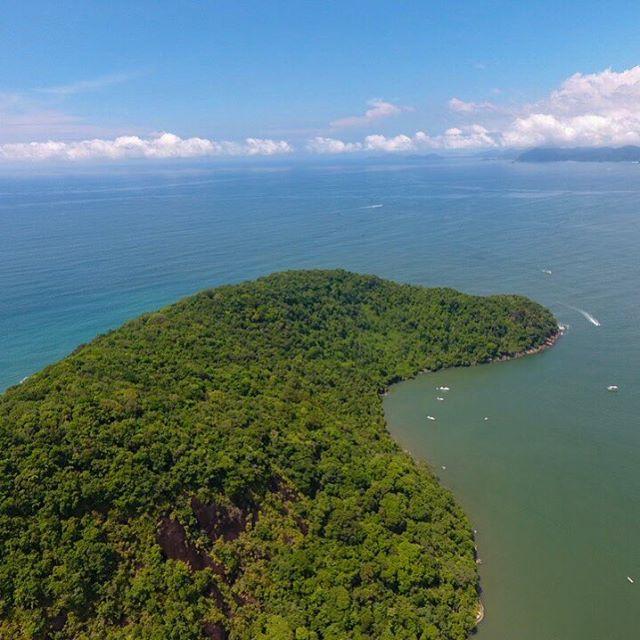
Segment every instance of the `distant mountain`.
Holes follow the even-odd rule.
[[[372,162],[376,164],[396,164],[415,163],[438,162],[445,161],[445,157],[436,153],[425,153],[421,154],[417,153],[408,154],[396,153],[390,153],[386,154],[372,154],[364,157],[355,155],[350,159],[356,162],[362,163],[363,161],[368,162]]]
[[[607,162],[640,161],[640,146],[634,146],[630,145],[616,148],[608,147],[547,148],[539,147],[528,150],[517,157],[517,161],[522,162],[547,162],[568,161],[591,162]]]
[[[410,154],[401,157],[405,160],[422,161],[441,161],[445,159],[443,156],[436,153],[428,153],[424,154]]]
[[[478,152],[469,153],[469,158],[492,161],[495,160],[514,160],[518,159],[519,153],[517,150],[509,148],[494,148],[490,149],[486,149]]]

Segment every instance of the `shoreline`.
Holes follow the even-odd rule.
[[[502,356],[496,359],[487,361],[487,365],[493,362],[505,362],[519,358],[540,353],[554,347],[566,331],[566,326],[558,324],[556,332],[550,336],[540,345],[528,349],[522,352],[517,353],[511,356]],[[486,613],[485,606],[479,594],[475,622],[475,630],[482,623],[485,618]],[[478,571],[479,585],[480,587],[480,575]],[[474,529],[474,543],[476,541]],[[476,549],[477,556],[477,546]]]
[[[542,344],[511,355],[505,355],[479,363],[473,366],[503,362],[537,354],[552,348],[564,335],[567,329],[565,325],[558,324],[555,332],[546,338]],[[472,633],[475,633],[478,627],[485,618],[486,612],[484,604],[481,598],[480,577],[478,572],[478,584],[479,590],[476,613],[474,629]],[[434,373],[433,369],[420,370],[416,375],[409,378],[394,381],[388,386],[383,389],[380,394],[381,399],[389,395],[390,387],[425,374]],[[402,450],[411,456],[414,461],[417,461],[412,452],[406,449]],[[394,441],[395,441],[387,422],[387,431]],[[478,563],[477,548],[474,543],[476,563]],[[473,540],[476,541],[475,530],[473,530]],[[438,482],[442,484],[437,474],[433,474],[438,478]],[[457,503],[457,498],[453,495]]]
[[[566,331],[566,326],[558,324],[556,332],[550,336],[540,345],[528,349],[511,356],[503,356],[497,359],[488,361],[487,364],[494,362],[504,362],[540,353],[554,347]],[[477,611],[475,621],[475,630],[482,623],[485,618],[486,610],[483,602],[479,594],[478,598]],[[480,587],[480,575],[478,571],[479,585]],[[474,529],[474,543],[476,541]],[[477,554],[477,546],[476,548],[476,556]]]
[[[480,366],[494,363],[505,362],[540,353],[554,347],[567,330],[566,326],[558,324],[556,332],[551,335],[541,344],[523,351],[508,355],[504,355],[466,366],[471,367]],[[420,375],[437,372],[446,369],[454,369],[459,367],[457,365],[452,367],[444,367],[438,370],[428,369],[419,370],[416,374],[405,378],[400,378],[391,380],[388,385],[379,390],[379,396],[382,398],[388,396],[390,388],[395,385],[415,378]]]
[[[491,359],[486,362],[488,364],[494,362],[503,362],[539,353],[551,348],[559,341],[566,331],[566,327],[563,325],[557,325],[557,331],[546,339],[542,344],[535,347],[532,347],[524,351],[516,353],[512,355],[505,355],[495,359]]]

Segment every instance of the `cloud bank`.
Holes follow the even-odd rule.
[[[459,124],[435,135],[422,130],[412,134],[384,135],[374,132],[357,140],[345,140],[332,135],[319,135],[301,143],[299,147],[312,154],[385,153],[419,153],[434,150],[470,150],[494,148],[523,148],[535,146],[621,146],[627,144],[640,144],[640,66],[619,72],[609,69],[593,74],[575,73],[544,99],[535,103],[505,106],[486,101],[475,102],[452,98],[447,105]],[[108,139],[100,137],[74,142],[21,142],[0,144],[0,161],[21,161],[56,160],[60,161],[182,158],[245,156],[271,156],[293,153],[294,147],[289,141],[249,137],[242,142],[216,140],[198,137],[182,138],[170,132],[148,137],[124,136]],[[34,124],[44,123],[52,130],[64,131],[64,127],[73,125],[74,121],[54,111],[33,113],[33,109],[11,94],[0,94],[0,113],[16,129],[39,131]],[[366,126],[372,128],[385,118],[396,116],[412,109],[377,99],[369,102],[369,107],[363,115],[344,118],[331,123],[332,130]],[[87,90],[87,86],[60,87],[64,91]]]
[[[11,161],[28,160],[32,161],[51,160],[73,161],[86,160],[118,160],[140,158],[146,159],[191,158],[214,156],[270,156],[290,153],[294,149],[287,141],[256,138],[248,138],[243,142],[219,141],[196,137],[184,139],[170,133],[163,133],[149,138],[141,138],[137,136],[122,136],[111,140],[95,139],[73,142],[58,142],[54,141],[22,143],[9,143],[0,145],[0,159]]]
[[[378,134],[366,136],[362,141],[352,142],[345,142],[339,139],[327,137],[316,137],[309,141],[306,149],[312,153],[325,154],[336,154],[366,151],[364,152],[378,153],[382,152],[393,153],[401,152],[416,153],[433,150],[451,150],[472,149],[497,146],[489,131],[482,126],[476,124],[460,128],[449,128],[442,134],[433,137],[423,131],[419,131],[412,135],[402,134],[390,137]]]
[[[520,147],[540,145],[577,146],[591,146],[640,144],[640,65],[619,73],[608,68],[600,73],[588,74],[576,73],[562,83],[558,89],[552,92],[548,99],[537,104],[525,106],[522,113],[506,128],[502,135],[502,145]]]
[[[427,150],[449,150],[495,148],[524,148],[536,146],[620,146],[630,144],[640,144],[640,65],[621,72],[610,69],[591,74],[576,73],[567,79],[545,99],[535,103],[503,106],[488,101],[468,102],[455,97],[448,102],[449,110],[465,122],[459,126],[450,128],[438,135],[431,135],[421,130],[410,136],[403,134],[392,137],[369,135],[360,141],[348,142],[332,137],[317,137],[307,143],[307,149],[313,153],[385,152],[419,152]],[[340,122],[356,122],[357,117]]]
[[[567,79],[545,99],[532,104],[514,105],[504,108],[489,102],[467,102],[454,97],[448,102],[450,110],[461,116],[476,119],[490,114],[494,121],[497,116],[503,116],[502,120],[491,135],[496,146],[520,148],[535,146],[619,146],[627,144],[640,144],[640,65],[621,72],[608,69],[598,73],[588,74],[576,73]]]

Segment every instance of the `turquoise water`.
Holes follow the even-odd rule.
[[[203,288],[290,268],[341,267],[420,284],[452,286],[473,293],[514,292],[526,294],[549,306],[570,329],[554,350],[513,362],[424,376],[395,387],[385,405],[394,437],[429,462],[458,497],[477,528],[487,617],[478,636],[481,640],[619,640],[636,637],[640,610],[640,482],[637,472],[640,455],[640,288],[640,168],[636,165],[531,165],[461,161],[425,166],[356,165],[259,169],[184,169],[128,173],[0,177],[0,388],[9,386],[122,321]],[[452,386],[444,402],[436,402],[435,385]],[[576,309],[584,310],[601,323],[597,327]],[[621,385],[618,394],[607,393],[607,384]]]

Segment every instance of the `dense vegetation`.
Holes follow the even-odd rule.
[[[72,355],[6,392],[0,399],[0,639],[189,640],[199,638],[258,640],[463,639],[473,627],[477,601],[477,579],[473,541],[467,519],[431,473],[398,449],[386,432],[379,393],[390,382],[428,368],[478,363],[539,345],[557,330],[551,314],[538,305],[518,296],[471,297],[448,289],[426,289],[336,270],[281,273],[249,283],[206,291],[153,314],[148,314],[76,350]]]

